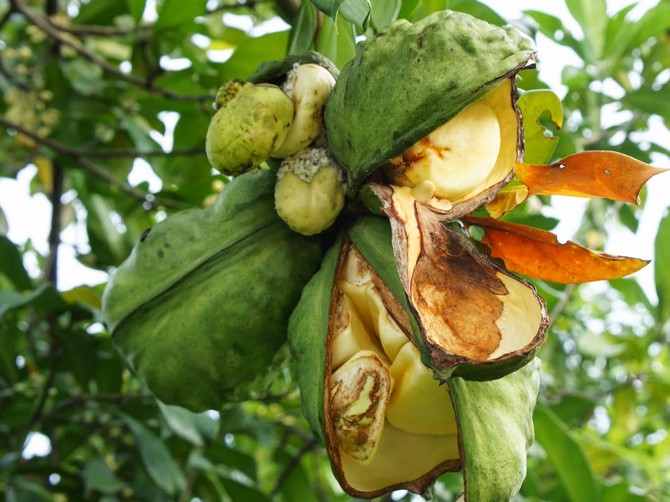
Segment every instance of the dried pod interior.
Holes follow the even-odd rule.
[[[330,364],[326,369],[326,436],[336,471],[341,479],[355,495],[370,497],[394,487],[402,487],[421,493],[441,472],[460,470],[458,431],[451,398],[448,389],[433,378],[432,371],[422,364],[420,353],[407,334],[408,319],[394,319],[402,310],[394,297],[356,249],[351,245],[337,277],[329,339]]]
[[[379,192],[389,199],[383,209],[390,218],[399,275],[421,332],[420,345],[430,359],[432,368],[441,372],[444,378],[448,377],[460,366],[473,378],[496,378],[517,368],[529,360],[546,335],[548,320],[544,302],[532,285],[512,275],[480,254],[465,235],[446,226],[433,211],[417,201],[407,191],[384,188]]]

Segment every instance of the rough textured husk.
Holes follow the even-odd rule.
[[[325,123],[331,150],[336,159],[347,170],[350,195],[354,194],[364,179],[380,166],[403,152],[463,109],[489,92],[502,80],[531,63],[535,54],[531,40],[514,28],[500,28],[462,13],[450,11],[440,11],[414,24],[404,20],[396,21],[378,34],[360,43],[355,58],[342,70],[325,110]]]
[[[277,217],[273,207],[274,171],[256,171],[241,176],[229,183],[213,207],[181,212],[156,225],[136,246],[129,257],[112,276],[103,298],[103,309],[115,343],[131,366],[160,400],[195,410],[217,408],[226,400],[244,399],[261,395],[265,388],[256,388],[256,384],[264,384],[257,375],[266,373],[276,354],[285,341],[288,318],[298,300],[301,289],[318,267],[322,249],[318,242],[294,233]]]

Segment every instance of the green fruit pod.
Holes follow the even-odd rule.
[[[198,411],[220,407],[226,401],[243,400],[264,395],[270,382],[269,370],[286,339],[288,317],[296,304],[303,286],[318,268],[322,254],[320,242],[292,232],[277,216],[273,206],[275,171],[248,172],[230,182],[211,207],[184,211],[171,216],[148,231],[111,277],[103,297],[103,311],[115,344],[135,372],[161,401]]]
[[[514,28],[501,28],[459,12],[439,11],[414,24],[401,19],[358,45],[355,58],[343,68],[325,109],[325,123],[332,154],[348,173],[349,194],[354,197],[363,182],[382,166],[389,166],[393,182],[403,178],[405,164],[410,162],[402,155],[429,139],[431,144],[438,147],[436,158],[454,147],[467,158],[453,160],[437,171],[438,178],[447,172],[447,180],[433,180],[438,187],[438,199],[450,199],[447,209],[443,204],[434,204],[446,214],[455,203],[472,199],[493,186],[499,187],[507,181],[523,149],[513,76],[532,63],[535,54],[531,40]],[[502,85],[506,80],[508,85],[494,98],[479,102]],[[410,153],[411,159],[432,155],[435,149]],[[469,158],[491,142],[500,144],[486,147],[484,158]],[[457,117],[459,125],[435,133],[440,128]],[[413,187],[421,183],[409,174],[409,184]],[[482,167],[473,170],[472,163],[477,161]],[[443,184],[445,195],[440,198],[439,190]],[[484,197],[478,197],[478,206]],[[438,137],[429,138],[432,132]]]
[[[306,286],[289,323],[289,344],[294,357],[304,413],[313,430],[326,446],[335,475],[345,491],[355,497],[374,498],[395,489],[405,489],[417,493],[425,493],[437,477],[447,472],[463,471],[466,488],[465,499],[476,501],[510,500],[518,491],[525,476],[527,451],[533,440],[532,415],[539,385],[538,360],[532,359],[519,369],[495,380],[478,382],[455,377],[437,379],[417,344],[415,321],[408,315],[399,278],[393,279],[394,259],[389,245],[370,262],[353,237],[358,230],[375,242],[389,240],[388,224],[382,219],[370,218],[356,225],[336,242],[327,253],[320,270]],[[377,270],[391,268],[389,273],[379,274]]]

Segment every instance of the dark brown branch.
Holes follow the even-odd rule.
[[[141,39],[142,38],[149,36],[153,27],[149,25],[141,25],[127,29],[103,26],[91,25],[67,25],[54,20],[47,21],[56,29],[62,32],[73,34],[79,36],[101,36],[120,37],[134,35]]]
[[[295,0],[275,0],[275,4],[277,9],[282,16],[286,19],[290,20],[294,20],[298,13],[300,8],[300,3]]]
[[[43,137],[29,130],[0,117],[0,125],[3,125],[9,129],[13,129],[31,139],[37,143],[55,152],[69,157],[77,161],[78,165],[85,170],[138,201],[148,204],[152,207],[162,206],[180,209],[191,207],[186,204],[174,200],[157,197],[139,190],[116,178],[103,168],[90,161],[85,154],[86,150],[81,151],[48,138]],[[160,155],[165,156],[171,155],[171,153],[161,152]],[[136,157],[143,156],[138,154]]]
[[[40,135],[35,132],[23,127],[0,116],[0,124],[8,129],[12,129],[41,144],[56,152],[72,157],[114,158],[144,158],[174,156],[190,156],[201,155],[205,153],[204,147],[197,147],[189,149],[177,149],[167,152],[162,150],[152,151],[142,151],[131,149],[102,150],[93,148],[81,149],[72,147],[68,145]]]
[[[50,197],[52,209],[50,227],[50,232],[48,238],[49,253],[46,260],[44,270],[44,278],[57,288],[58,272],[58,254],[60,243],[60,233],[62,225],[62,204],[61,200],[64,189],[64,167],[56,160],[52,165],[52,190]]]
[[[315,450],[318,446],[318,441],[314,436],[310,441],[306,442],[302,448],[298,452],[286,465],[280,474],[270,495],[271,499],[277,495],[278,495],[291,473],[297,466],[305,455],[311,451]]]
[[[186,95],[173,92],[166,89],[155,86],[151,79],[144,79],[123,72],[117,67],[111,64],[85,48],[80,41],[75,38],[64,33],[42,16],[34,12],[26,6],[23,0],[11,0],[12,5],[30,21],[52,38],[62,45],[69,47],[76,51],[80,56],[101,68],[103,70],[121,80],[123,80],[147,91],[175,101],[207,102],[214,100],[215,94],[201,95]]]

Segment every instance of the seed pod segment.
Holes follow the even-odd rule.
[[[268,371],[285,341],[288,318],[298,300],[301,289],[318,267],[321,259],[321,243],[291,231],[277,216],[273,208],[273,192],[276,174],[272,171],[254,171],[236,178],[227,185],[212,207],[180,212],[155,225],[136,246],[129,257],[113,274],[103,296],[103,309],[113,340],[131,367],[161,401],[198,411],[220,407],[223,402],[262,397],[268,388],[273,376]]]
[[[325,442],[335,474],[345,491],[356,497],[373,498],[394,489],[405,489],[422,494],[440,474],[469,466],[465,476],[475,493],[495,493],[498,485],[504,494],[517,491],[525,474],[525,455],[532,439],[532,427],[529,423],[537,391],[537,366],[531,363],[518,372],[491,382],[471,382],[458,378],[450,378],[448,388],[435,379],[432,371],[421,362],[422,355],[415,345],[411,318],[406,315],[403,303],[392,290],[398,290],[398,280],[390,288],[351,241],[346,238],[337,241],[324,260],[322,268],[307,285],[289,323],[289,341],[295,360],[305,415],[317,435]],[[373,218],[379,224],[368,224],[359,230],[374,242],[391,236],[387,225],[382,218]],[[392,252],[389,243],[375,259],[377,264],[393,263],[393,257],[379,257]],[[501,410],[496,419],[491,419],[485,410]],[[502,452],[491,454],[493,448],[503,448]]]
[[[442,10],[414,24],[400,19],[376,35],[360,43],[355,58],[343,69],[326,106],[325,120],[331,151],[348,175],[349,195],[355,195],[362,183],[377,169],[403,154],[442,125],[455,117],[469,105],[478,101],[520,70],[532,63],[535,53],[530,39],[513,28],[500,28],[462,13]],[[490,117],[489,111],[476,108],[467,113]],[[389,78],[389,68],[398,73],[396,78]],[[486,119],[489,129],[495,129],[494,121]]]
[[[389,284],[399,280],[402,294],[407,300],[407,310],[416,322],[415,341],[426,364],[444,381],[453,374],[472,379],[483,380],[500,377],[524,365],[533,357],[546,335],[549,322],[545,304],[532,285],[503,269],[478,252],[466,236],[445,226],[433,212],[403,191],[394,194],[395,205],[383,207],[391,223],[390,235],[383,239],[375,237],[384,224],[377,218],[369,218],[352,228],[349,232],[358,249]],[[395,270],[382,264],[389,252],[384,246],[392,246]]]

